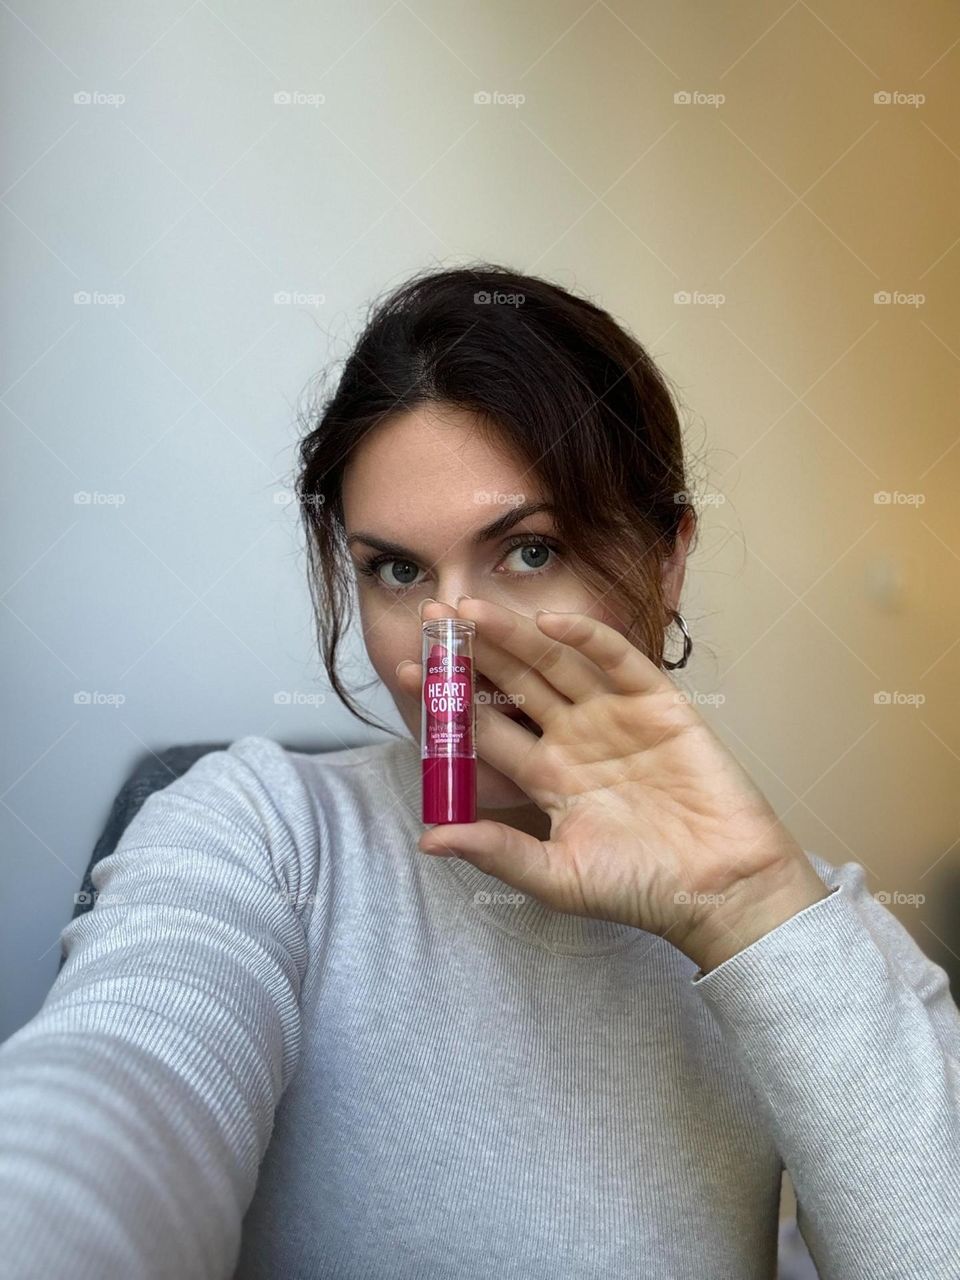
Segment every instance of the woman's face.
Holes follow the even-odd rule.
[[[469,413],[435,406],[403,414],[373,430],[354,451],[343,479],[343,506],[348,545],[357,576],[360,615],[366,648],[376,673],[388,689],[411,736],[420,741],[420,700],[401,689],[395,668],[402,659],[421,659],[420,603],[429,596],[452,606],[460,594],[482,597],[532,617],[538,608],[589,613],[623,633],[626,625],[615,613],[620,602],[614,593],[600,597],[573,568],[553,534],[554,526],[548,509],[525,515],[526,508],[547,500],[532,476],[505,451],[483,439]],[[478,762],[478,809],[501,809],[530,803],[528,797],[508,778],[480,758]],[[497,688],[478,670],[477,690],[491,692]]]

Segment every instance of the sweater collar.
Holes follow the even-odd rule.
[[[394,775],[399,806],[407,828],[413,833],[412,850],[416,857],[435,866],[441,874],[445,874],[465,905],[479,913],[480,918],[492,926],[553,952],[573,954],[602,954],[619,951],[641,940],[652,941],[657,936],[625,924],[555,911],[529,894],[520,894],[517,889],[458,857],[428,857],[417,850],[416,841],[426,828],[421,817],[421,765],[419,745],[411,738],[405,737],[386,744],[385,757]]]

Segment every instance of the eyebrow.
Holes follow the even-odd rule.
[[[512,508],[496,519],[473,533],[471,541],[474,546],[497,539],[523,520],[544,511],[552,513],[554,509],[553,504],[543,501],[523,504]],[[383,539],[369,532],[357,531],[347,537],[346,545],[349,549],[355,542],[363,542],[384,553],[395,556],[400,559],[422,562],[429,558],[421,556],[398,543]]]

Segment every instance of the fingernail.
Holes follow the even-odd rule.
[[[421,619],[423,618],[423,611],[426,605],[436,602],[434,598],[429,597],[420,602],[418,613]]]
[[[455,603],[455,607],[459,607],[461,601],[466,600],[472,599],[472,597],[465,594],[460,594],[456,599]]]
[[[399,675],[401,667],[408,664],[411,665],[417,665],[413,660],[407,659],[399,661],[395,669],[395,674]]]

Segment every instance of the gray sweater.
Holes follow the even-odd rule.
[[[807,857],[833,891],[704,976],[666,940],[629,926],[559,914],[463,861],[419,854],[419,749],[409,738],[311,757],[252,734],[206,756],[143,805],[114,852],[94,870],[95,906],[63,929],[66,962],[38,1014],[0,1046],[0,1276],[44,1280],[189,1280],[193,1278],[385,1280],[771,1279],[774,1274],[782,1167],[797,1189],[799,1222],[823,1280],[948,1280],[960,1276],[960,1018],[945,977],[865,886],[862,866]]]

